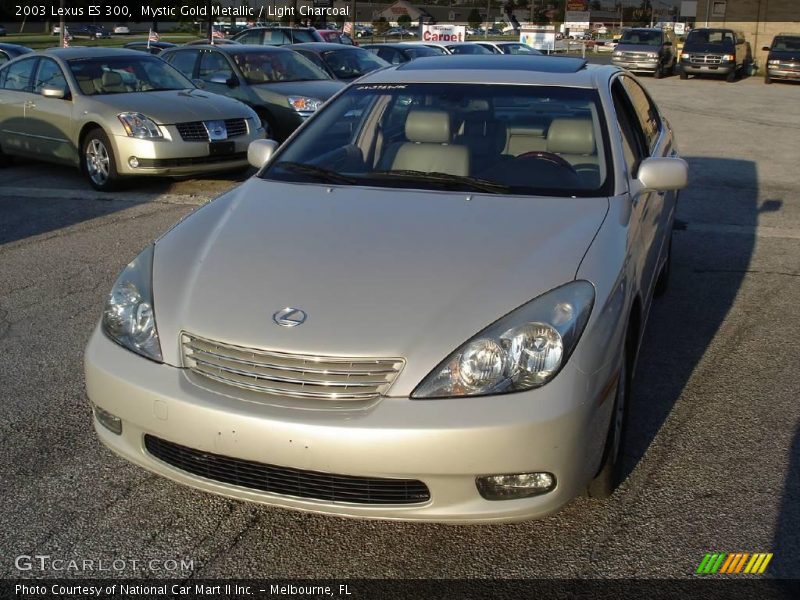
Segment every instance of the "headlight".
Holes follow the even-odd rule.
[[[594,301],[594,287],[588,281],[575,281],[550,291],[506,315],[461,346],[432,371],[413,392],[410,397],[420,399],[499,394],[526,390],[541,386],[553,379],[570,357],[587,323]]]
[[[620,51],[615,51],[612,53],[612,57],[617,58],[621,57],[622,56],[622,52]]]
[[[649,52],[646,54],[647,58],[658,58],[658,53],[654,52]]]
[[[150,245],[135,258],[123,271],[115,283],[107,300],[103,315],[102,324],[103,331],[114,341],[126,348],[150,359],[161,362],[162,357],[156,325],[152,294],[152,269],[154,245]]]
[[[322,105],[324,101],[314,98],[299,96],[290,96],[286,99],[291,107],[298,112],[313,112],[319,109]]]
[[[777,66],[780,64],[780,60],[778,59],[773,59],[768,61],[768,64],[773,66]]]
[[[722,61],[731,61],[735,60],[735,56],[734,55],[726,54],[722,56]]]
[[[161,130],[155,122],[141,113],[135,113],[128,112],[117,115],[125,130],[128,136],[142,139],[163,138]]]
[[[682,59],[685,60],[691,60],[692,57],[691,54],[687,53],[683,53],[682,55]]]

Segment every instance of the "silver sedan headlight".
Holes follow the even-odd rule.
[[[162,138],[163,135],[158,125],[151,119],[140,113],[127,112],[116,115],[122,124],[128,136],[143,139],[151,139]]]
[[[594,303],[594,286],[586,281],[575,281],[550,291],[506,315],[458,348],[428,375],[412,394],[412,398],[420,399],[486,395],[523,391],[542,386],[553,379],[570,357],[586,325]]]
[[[130,350],[152,360],[162,362],[162,357],[159,338],[157,331],[152,294],[152,272],[154,245],[150,245],[143,251],[124,269],[114,285],[105,305],[102,321],[102,329],[113,341]]]

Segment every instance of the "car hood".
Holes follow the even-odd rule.
[[[109,94],[88,97],[96,112],[139,112],[154,120],[158,124],[172,124],[183,122],[218,119],[245,118],[254,116],[251,109],[238,101],[219,95],[203,91],[188,90],[176,90]]]
[[[768,55],[768,59],[772,60],[777,59],[786,62],[800,62],[800,50],[787,50],[785,51],[771,50]]]
[[[407,364],[391,395],[407,395],[424,376],[459,345],[502,316],[547,291],[572,280],[608,209],[607,198],[509,197],[462,193],[283,183],[253,179],[197,211],[156,243],[153,278],[154,302],[164,361],[180,366],[179,338],[182,331],[235,345],[288,352],[342,356],[406,358]],[[292,306],[307,312],[306,323],[291,329],[272,322],[275,311]]]
[[[658,52],[661,46],[657,46],[642,44],[631,44],[620,42],[618,42],[616,49],[618,51],[645,52]]]
[[[284,96],[299,95],[316,98],[320,100],[326,100],[335,94],[345,86],[342,82],[334,80],[309,80],[307,81],[298,81],[276,82],[257,84],[252,86],[257,93],[260,91],[283,95]]]
[[[687,53],[716,54],[734,54],[735,50],[732,46],[720,44],[702,43],[689,44],[684,43],[683,51]]]

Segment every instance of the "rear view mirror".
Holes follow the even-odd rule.
[[[762,47],[762,50],[766,52],[768,52],[770,51],[770,47],[769,46],[766,46]]]
[[[59,87],[46,85],[41,88],[40,92],[42,96],[49,98],[61,99],[65,98],[66,94],[64,89]]]
[[[271,158],[279,145],[277,141],[270,139],[262,139],[254,141],[249,144],[247,154],[250,165],[258,169],[262,168]]]
[[[221,73],[213,75],[210,79],[210,83],[226,85],[232,88],[238,86],[238,81],[235,76],[227,76]]]
[[[670,157],[666,158],[655,157],[645,159],[640,164],[637,177],[642,187],[640,193],[649,191],[662,192],[683,189],[688,184],[688,165],[683,159]]]

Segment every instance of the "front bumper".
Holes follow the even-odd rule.
[[[655,59],[643,61],[630,61],[619,59],[612,59],[612,63],[613,65],[627,70],[632,72],[655,73],[659,65],[659,61]]]
[[[165,138],[154,140],[139,139],[122,135],[113,135],[112,140],[119,174],[127,176],[139,175],[179,176],[211,173],[240,168],[248,165],[246,153],[249,145],[253,140],[264,138],[264,129],[254,127],[251,122],[247,133],[228,140],[233,144],[232,151],[223,155],[211,156],[208,141],[183,141],[173,126],[161,126]],[[133,156],[140,163],[138,167],[132,167],[130,161]]]
[[[86,388],[91,402],[122,420],[122,435],[116,435],[95,421],[97,435],[111,450],[135,464],[185,485],[229,497],[313,512],[365,518],[451,522],[515,521],[549,515],[581,493],[599,466],[613,402],[609,398],[607,373],[586,376],[569,363],[555,379],[540,390],[494,397],[429,400],[387,397],[366,407],[302,410],[246,401],[205,388],[188,371],[143,359],[110,341],[97,327],[85,353]],[[195,450],[248,461],[338,475],[421,480],[430,489],[430,499],[421,503],[384,505],[335,502],[262,492],[198,476],[174,467],[148,453],[143,439],[148,434]],[[555,474],[557,485],[551,492],[531,498],[496,501],[485,500],[476,489],[476,476],[541,471]]]
[[[778,67],[771,67],[767,66],[767,76],[774,79],[800,80],[800,68],[794,69],[790,69]]]
[[[736,63],[732,61],[716,64],[694,63],[682,61],[680,64],[680,68],[684,73],[696,75],[727,75],[736,70]]]

